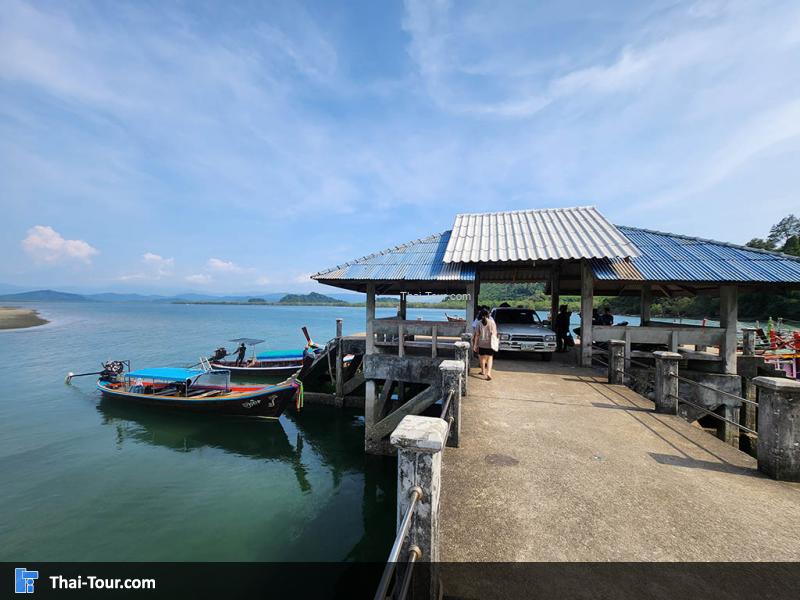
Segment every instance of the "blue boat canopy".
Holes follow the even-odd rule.
[[[179,368],[160,367],[148,368],[130,372],[126,376],[130,378],[137,378],[158,380],[165,381],[185,381],[188,379],[193,379],[207,372],[203,370]]]
[[[259,360],[269,360],[292,359],[299,359],[303,358],[303,350],[274,350],[257,354],[256,358]]]

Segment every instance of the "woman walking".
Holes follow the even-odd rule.
[[[478,354],[481,368],[480,374],[484,376],[487,380],[492,380],[491,374],[494,354],[499,350],[499,340],[495,321],[491,317],[488,310],[483,309],[478,316],[478,322],[473,331],[473,351]]]

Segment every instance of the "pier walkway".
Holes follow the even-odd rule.
[[[462,401],[461,447],[445,449],[441,503],[441,561],[800,561],[800,485],[774,481],[756,472],[756,460],[676,416],[654,414],[652,403],[625,387],[608,385],[600,371],[576,367],[558,357],[551,363],[534,360],[496,360],[494,378],[490,383],[476,377],[477,369],[471,369],[469,394]]]

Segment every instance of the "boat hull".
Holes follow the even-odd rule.
[[[105,397],[114,399],[123,400],[139,405],[176,411],[225,415],[254,416],[272,418],[278,418],[295,397],[297,390],[296,386],[289,385],[258,388],[241,388],[232,394],[205,398],[198,398],[135,393],[127,391],[121,387],[116,388],[111,384],[98,382],[97,387]]]

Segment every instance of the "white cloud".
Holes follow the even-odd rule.
[[[77,260],[87,264],[91,262],[91,257],[98,254],[98,250],[85,241],[64,239],[59,233],[49,226],[37,225],[28,230],[26,238],[22,240],[22,247],[35,261],[40,262],[53,263],[68,260]]]
[[[217,258],[210,258],[207,262],[207,267],[212,270],[229,273],[240,273],[246,270],[246,269],[237,265],[231,261],[227,261]]]
[[[174,258],[165,258],[157,254],[149,252],[146,252],[142,257],[143,262],[152,267],[155,271],[156,277],[162,277],[170,275],[172,273],[174,265]]]
[[[263,277],[258,277],[255,282],[257,284],[255,285],[264,286],[268,285],[272,282],[271,281],[268,277],[262,276]]]
[[[210,275],[201,273],[199,274],[193,274],[185,277],[185,280],[190,283],[195,284],[206,285],[212,282],[212,278]]]

